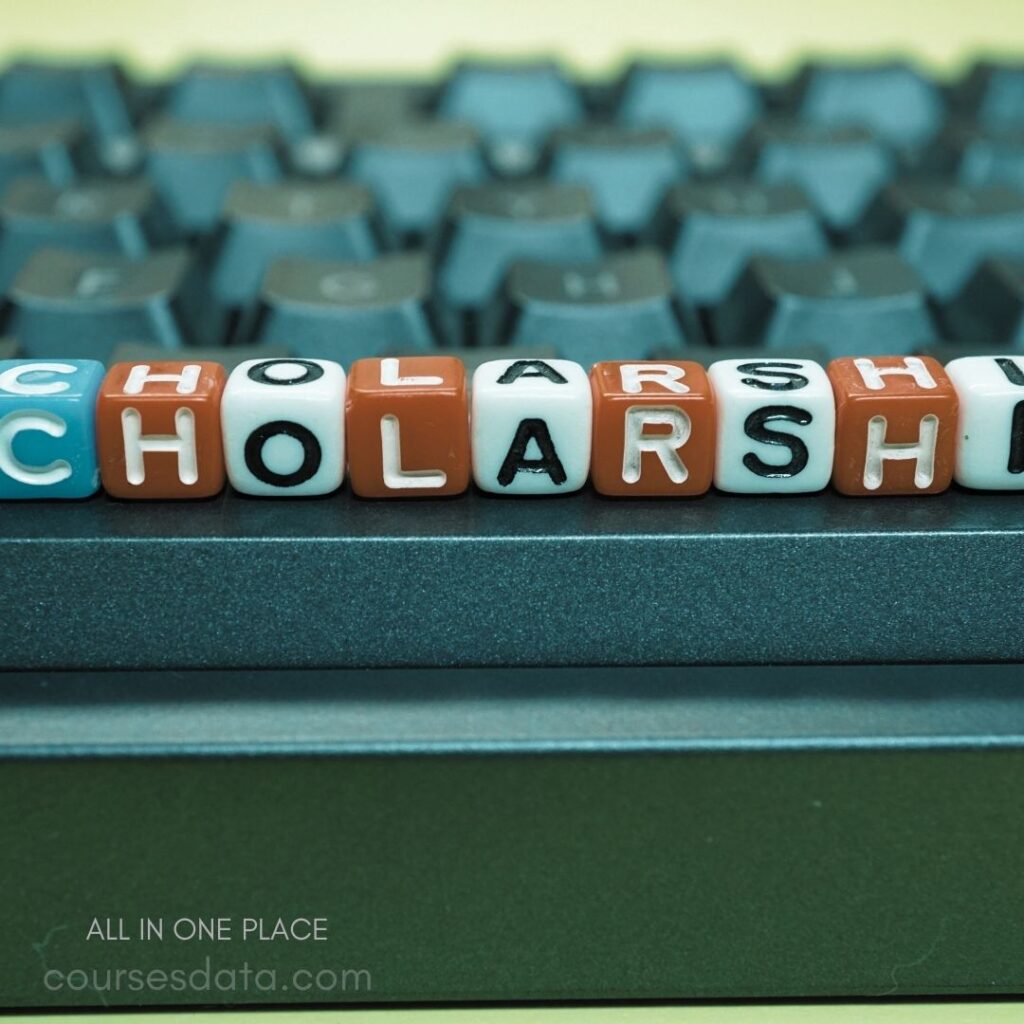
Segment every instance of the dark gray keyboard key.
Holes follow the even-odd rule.
[[[973,188],[927,182],[893,184],[884,189],[866,216],[862,231],[865,238],[896,243],[902,256],[918,270],[931,292],[946,299],[957,291],[980,261],[988,256],[1024,254],[1024,195],[1002,186],[994,185]]]
[[[754,129],[750,141],[754,174],[764,184],[796,184],[803,189],[827,225],[836,231],[846,231],[859,220],[867,206],[883,185],[893,177],[896,169],[896,160],[890,149],[866,129],[858,126],[831,127],[788,122],[768,122]]]
[[[451,199],[439,257],[438,288],[444,303],[457,310],[480,309],[493,297],[508,266],[516,260],[533,258],[561,262],[596,260],[601,254],[601,244],[589,195],[583,187],[570,185],[528,182],[517,184],[492,184],[460,188]]]
[[[757,253],[769,253],[792,258],[813,258],[826,255],[829,242],[804,192],[791,185],[762,185],[729,180],[718,182],[685,183],[672,189],[660,209],[653,232],[668,255],[670,269],[677,291],[692,305],[707,305],[720,302],[750,258]]]
[[[895,147],[912,149],[928,142],[941,127],[945,113],[945,105],[938,87],[905,62],[885,62],[863,65],[811,64],[797,77],[795,106],[799,117],[806,122],[826,127],[863,125]]]
[[[995,131],[1024,129],[1024,62],[1010,63],[981,62],[973,68],[961,86],[958,97],[962,106],[981,126]]]
[[[585,112],[578,92],[555,64],[546,61],[500,62],[467,61],[456,67],[441,94],[438,111],[442,118],[470,123],[478,129],[487,146],[492,162],[501,173],[522,174],[532,170],[546,135],[554,128],[581,120]]]
[[[180,349],[190,338],[189,322],[193,296],[192,257],[183,249],[162,250],[138,261],[122,256],[83,253],[49,248],[34,254],[18,275],[6,296],[0,316],[0,335],[15,336],[27,357],[90,358],[105,361],[115,345],[126,341],[147,342],[171,351]]]
[[[74,181],[86,158],[86,135],[80,123],[73,119],[35,124],[0,124],[0,192],[20,177],[40,175],[56,186],[66,186]]]
[[[882,249],[858,249],[811,261],[793,261],[767,257],[754,259],[721,305],[714,309],[711,318],[717,344],[746,345],[757,343],[772,351],[810,344],[823,345],[832,357],[852,355],[905,354],[936,341],[938,336],[923,283],[918,274],[893,251]]]
[[[209,259],[211,267],[210,286],[215,299],[228,307],[246,304],[257,295],[266,269],[275,259],[291,255],[340,260],[368,260],[378,252],[372,195],[363,185],[351,182],[288,182],[264,184],[240,180],[231,187],[224,205],[221,227],[211,247]]]
[[[588,366],[598,360],[645,359],[654,348],[681,349],[685,343],[683,328],[673,300],[671,281],[660,253],[644,250],[611,255],[598,263],[559,265],[529,261],[515,263],[508,273],[501,305],[504,340],[515,346],[552,345],[562,358],[572,359]]]
[[[645,127],[663,127],[669,129],[691,149],[693,158],[700,167],[717,167],[723,163],[733,145],[761,113],[761,99],[755,86],[730,63],[723,62],[689,63],[644,61],[633,64],[626,72],[617,109],[617,119],[624,124]]]
[[[186,70],[170,87],[165,98],[164,113],[174,120],[204,124],[219,123],[254,126],[273,125],[283,138],[294,142],[311,135],[315,129],[311,103],[295,70],[286,64],[257,67],[237,67],[198,63]]]
[[[1024,259],[996,259],[983,262],[945,309],[945,322],[948,334],[958,342],[964,342],[1001,350],[1024,350]]]
[[[364,81],[331,84],[322,89],[327,130],[347,137],[423,121],[427,115],[427,108],[434,86],[412,81],[388,80],[384,81]]]
[[[253,345],[239,344],[226,347],[221,346],[215,347],[189,346],[186,357],[193,361],[207,361],[219,363],[229,372],[243,362],[254,359],[277,359],[299,356],[287,345]],[[114,347],[107,359],[107,364],[112,365],[119,362],[136,362],[143,363],[163,360],[168,358],[169,354],[166,349],[153,345],[134,343],[123,343]]]
[[[477,132],[471,126],[452,122],[424,122],[388,125],[364,131],[354,146],[347,174],[364,183],[373,191],[384,221],[392,234],[400,240],[421,238],[435,228],[441,219],[451,192],[460,185],[478,182],[486,179],[487,171]]]
[[[648,224],[667,188],[687,175],[688,163],[680,146],[668,130],[597,125],[560,129],[552,138],[549,174],[553,180],[584,185],[590,190],[600,224],[609,233],[620,235],[635,235]]]
[[[228,189],[235,180],[244,179],[260,182],[272,182],[282,178],[282,157],[276,132],[269,126],[245,126],[190,123],[161,118],[148,125],[143,134],[146,174],[152,181],[168,207],[177,225],[185,232],[196,233],[209,230],[216,224]]]
[[[962,125],[951,129],[946,135],[944,141],[950,152],[953,165],[953,172],[959,184],[970,186],[997,184],[1005,185],[1024,193],[1024,127],[997,132],[981,129],[973,125]]]
[[[429,260],[421,253],[391,254],[366,263],[334,262],[297,258],[280,259],[270,266],[263,283],[257,315],[247,334],[251,341],[287,345],[300,356],[338,360],[346,364],[360,357],[385,355],[397,351],[420,353],[432,351],[437,340],[430,304],[431,286]]]
[[[140,257],[171,239],[170,223],[151,186],[142,180],[99,180],[79,183],[61,190],[41,178],[25,178],[14,182],[0,198],[0,290],[5,289],[32,253],[47,246]]]

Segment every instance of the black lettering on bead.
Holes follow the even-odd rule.
[[[322,449],[315,435],[306,427],[290,421],[279,420],[264,424],[252,432],[245,442],[244,453],[245,464],[254,477],[265,484],[282,487],[295,487],[311,479],[319,470],[322,459]],[[298,440],[303,450],[303,462],[294,472],[285,474],[276,473],[267,467],[263,457],[263,449],[268,440],[281,434]]]
[[[542,377],[556,384],[568,384],[567,379],[547,363],[542,360],[517,360],[510,365],[497,380],[498,384],[512,384],[521,377]]]
[[[771,479],[791,478],[799,473],[806,467],[808,460],[808,450],[803,440],[795,435],[768,429],[767,424],[779,420],[805,425],[812,422],[813,416],[806,410],[790,406],[768,406],[755,411],[746,418],[744,428],[746,435],[762,443],[787,447],[791,453],[790,462],[780,466],[766,464],[754,453],[745,454],[742,461],[745,467],[758,476]]]
[[[755,373],[767,377],[775,377],[781,379],[773,382],[746,377],[741,382],[748,386],[763,390],[784,391],[801,389],[809,385],[809,379],[801,373],[786,372],[792,370],[800,370],[801,366],[797,363],[777,361],[759,361],[740,364],[736,369],[742,373]]]
[[[1014,360],[1004,357],[996,357],[995,361],[1009,382],[1016,386],[1024,386],[1024,374]]]
[[[560,485],[566,482],[567,475],[555,449],[546,422],[541,419],[524,419],[519,423],[514,438],[498,474],[498,484],[507,487],[512,483],[519,472],[541,473],[548,474],[554,484]],[[526,459],[525,454],[531,440],[535,441],[541,453],[541,459]]]
[[[324,371],[322,367],[315,363],[307,360],[282,358],[262,361],[249,368],[246,375],[255,382],[271,385],[288,386],[302,384],[314,381],[323,376]],[[299,366],[304,368],[306,372],[302,376],[289,379],[280,379],[269,376],[266,371],[270,367],[278,365]]]

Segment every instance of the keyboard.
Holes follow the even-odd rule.
[[[10,881],[0,942],[0,1000],[10,1008],[795,998],[1021,993],[1018,779],[1024,742],[1019,601],[1024,529],[1017,495],[954,486],[938,496],[748,495],[715,490],[687,500],[609,499],[589,484],[566,496],[365,499],[349,487],[310,498],[253,497],[230,487],[202,501],[11,501],[0,504],[0,576],[5,603],[0,685],[0,875]],[[906,62],[809,64],[787,81],[759,81],[727,62],[639,61],[615,79],[574,78],[552,61],[462,62],[433,80],[315,80],[286,65],[192,65],[167,81],[135,80],[115,64],[11,64],[0,77],[0,359],[221,363],[227,372],[249,361],[456,358],[470,371],[491,360],[717,362],[997,356],[1012,360],[1024,344],[1024,66],[982,62],[961,79],[937,81]],[[324,918],[324,942],[295,938]],[[216,990],[217,969],[239,972]]]

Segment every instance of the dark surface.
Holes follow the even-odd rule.
[[[8,503],[0,511],[0,592],[6,595],[3,668],[222,667],[749,663],[1017,660],[1024,658],[1019,592],[1024,563],[1024,506],[1018,496],[955,491],[931,498],[850,500],[827,493],[797,498],[743,498],[717,494],[690,501],[613,501],[586,492],[564,498],[512,500],[472,494],[446,501],[369,502],[343,494],[308,501],[246,499],[231,493],[209,501],[177,504],[119,503],[100,497],[84,503]]]

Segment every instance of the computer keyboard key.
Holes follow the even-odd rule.
[[[260,343],[286,344],[299,355],[335,360],[346,365],[364,356],[431,352],[437,341],[431,298],[430,261],[421,253],[390,254],[366,263],[325,261],[293,257],[277,260],[268,269],[261,291],[257,315],[248,335]]]
[[[475,126],[485,141],[491,160],[499,172],[514,175],[532,171],[546,135],[554,128],[581,120],[584,114],[582,101],[575,87],[555,64],[547,61],[499,62],[465,61],[455,68],[440,96],[437,113],[444,119],[466,122]]]
[[[426,121],[428,117],[428,106],[435,93],[434,83],[388,79],[380,81],[356,81],[332,83],[321,89],[324,112],[324,123],[327,131],[346,138],[397,126]]]
[[[952,382],[939,363],[929,357],[890,357],[834,359],[827,368],[836,400],[836,448],[832,483],[841,494],[854,496],[940,493],[949,487],[953,475],[958,427],[958,398]]]
[[[150,342],[169,350],[180,349],[190,339],[189,322],[196,298],[191,256],[183,249],[160,250],[139,261],[119,255],[96,254],[46,248],[35,253],[18,274],[5,298],[0,316],[0,334],[15,336],[27,357],[88,358],[104,361],[115,345],[127,341]]]
[[[896,243],[902,256],[916,268],[932,293],[946,299],[958,290],[981,260],[989,256],[1024,255],[1024,195],[1001,185],[966,187],[926,181],[893,184],[884,189],[866,214],[861,230],[865,238]]]
[[[565,360],[522,360],[497,360],[479,366],[473,374],[471,390],[471,440],[473,476],[478,487],[487,493],[542,495],[563,494],[578,490],[586,483],[591,459],[592,416],[592,395],[588,376],[579,364]]]
[[[377,254],[379,246],[372,195],[363,185],[346,181],[261,183],[237,180],[230,188],[223,207],[221,226],[209,249],[210,287],[217,300],[227,306],[240,306],[255,299],[268,266],[276,259],[287,256],[341,260],[370,260]]]
[[[502,183],[460,187],[454,194],[447,210],[447,221],[439,252],[438,289],[443,300],[455,309],[479,309],[493,297],[507,268],[514,260],[534,258],[552,261],[586,261],[599,259],[602,247],[589,194],[582,186],[534,182],[511,184]]]
[[[549,173],[553,180],[584,185],[590,190],[599,222],[609,234],[634,236],[648,224],[667,187],[688,175],[688,164],[682,149],[667,130],[607,125],[587,125],[562,129],[552,135]]]
[[[611,255],[596,263],[558,264],[536,261],[516,262],[508,273],[498,315],[504,341],[516,346],[549,345],[556,347],[561,356],[589,366],[597,360],[645,359],[653,348],[684,348],[686,341],[680,316],[674,301],[671,282],[661,254],[651,250],[638,250]]]
[[[938,87],[902,61],[861,65],[812,64],[802,70],[795,83],[795,107],[799,118],[809,123],[827,127],[863,125],[898,149],[912,149],[926,144],[941,127],[945,114],[945,105]]]
[[[221,418],[226,472],[232,487],[240,493],[265,497],[299,497],[329,494],[342,486],[345,466],[345,424],[346,374],[336,362],[306,359],[248,359],[231,370],[221,400]]]
[[[58,362],[23,360],[0,360],[0,500],[21,499],[79,499],[91,496],[100,487],[95,437],[95,405],[105,368],[95,360],[62,360]]]
[[[621,84],[616,116],[621,123],[634,126],[667,128],[686,144],[695,163],[703,169],[720,167],[727,158],[732,147],[760,114],[762,106],[757,88],[733,64],[716,61],[701,63],[658,62],[645,61],[633,64],[627,71]]]
[[[346,430],[349,441],[349,480],[354,494],[366,498],[440,497],[461,494],[467,489],[471,470],[468,387],[465,368],[459,359],[450,357],[422,356],[403,358],[373,358],[357,360],[351,368],[346,406]]]
[[[1024,129],[1024,63],[999,63],[986,61],[976,64],[958,90],[958,99],[967,112],[984,127],[995,131]]]
[[[958,357],[944,367],[958,395],[959,410],[954,477],[959,485],[975,489],[1012,491],[1024,489],[1024,360],[1019,356],[987,356]]]
[[[965,125],[951,130],[946,137],[947,145],[951,148],[954,162],[954,172],[958,183],[967,186],[978,186],[994,184],[1006,185],[1024,193],[1024,128],[995,132],[980,129],[973,125]]]
[[[290,346],[235,343],[228,346],[188,345],[187,356],[199,362],[217,362],[229,373],[242,363],[250,360],[289,359],[295,355]],[[107,359],[107,365],[111,366],[118,362],[146,362],[161,361],[168,356],[167,350],[155,345],[130,342],[121,342],[112,349]]]
[[[169,87],[163,103],[164,113],[178,122],[217,123],[249,126],[272,125],[289,141],[298,141],[313,134],[315,126],[311,102],[301,81],[293,68],[286,64],[240,67],[198,63],[184,71]]]
[[[15,181],[0,198],[0,289],[6,289],[31,254],[41,248],[54,247],[141,257],[171,239],[171,224],[152,188],[143,180],[98,180],[82,182],[60,190],[42,178],[26,178]]]
[[[921,277],[891,249],[851,249],[819,260],[800,261],[761,256],[753,259],[726,299],[710,313],[717,343],[725,345],[760,343],[768,350],[787,350],[794,345],[821,344],[833,355],[911,352],[936,340],[938,334]]]
[[[593,402],[593,433],[590,477],[597,493],[612,496],[690,496],[704,494],[711,486],[714,463],[715,437],[714,397],[705,369],[695,362],[608,362],[597,362],[590,371]]]
[[[109,369],[100,388],[96,408],[97,438],[101,478],[104,490],[112,497],[130,499],[196,499],[219,494],[225,482],[221,418],[221,400],[227,377],[223,367],[215,363],[166,361],[150,364],[116,364]]]
[[[69,186],[76,178],[87,159],[87,144],[86,135],[80,123],[73,120],[54,121],[36,124],[0,124],[0,191],[4,190],[14,181],[22,177],[40,175],[57,187]]]
[[[268,126],[256,125],[203,124],[159,118],[144,128],[142,139],[145,150],[145,172],[161,195],[180,229],[187,233],[200,233],[212,229],[217,223],[226,194],[234,180],[245,179],[265,183],[277,181],[283,176],[283,156],[276,132]]]
[[[953,297],[944,309],[944,320],[949,335],[958,341],[987,346],[999,350],[1024,350],[1024,259],[991,259],[981,263],[957,295]]]
[[[709,369],[717,418],[714,486],[725,492],[752,494],[817,492],[828,486],[834,464],[835,402],[831,381],[822,366],[809,360],[757,358],[715,361]]]
[[[825,232],[803,190],[791,185],[762,185],[735,180],[685,183],[670,190],[657,215],[651,234],[668,253],[670,271],[676,288],[688,303],[707,306],[722,300],[752,256],[763,252],[795,259],[810,259],[825,256],[829,249]]]
[[[774,122],[755,127],[750,141],[753,157],[753,172],[758,180],[766,184],[793,184],[802,187],[827,225],[837,231],[846,231],[859,220],[871,200],[896,171],[896,160],[890,149],[866,129],[856,126],[821,126],[789,122]]]
[[[373,191],[383,218],[392,235],[400,241],[419,240],[435,229],[443,214],[450,194],[458,186],[483,181],[488,173],[477,133],[471,126],[452,122],[424,122],[396,124],[365,131],[355,143],[347,172],[355,180],[361,181]]]

